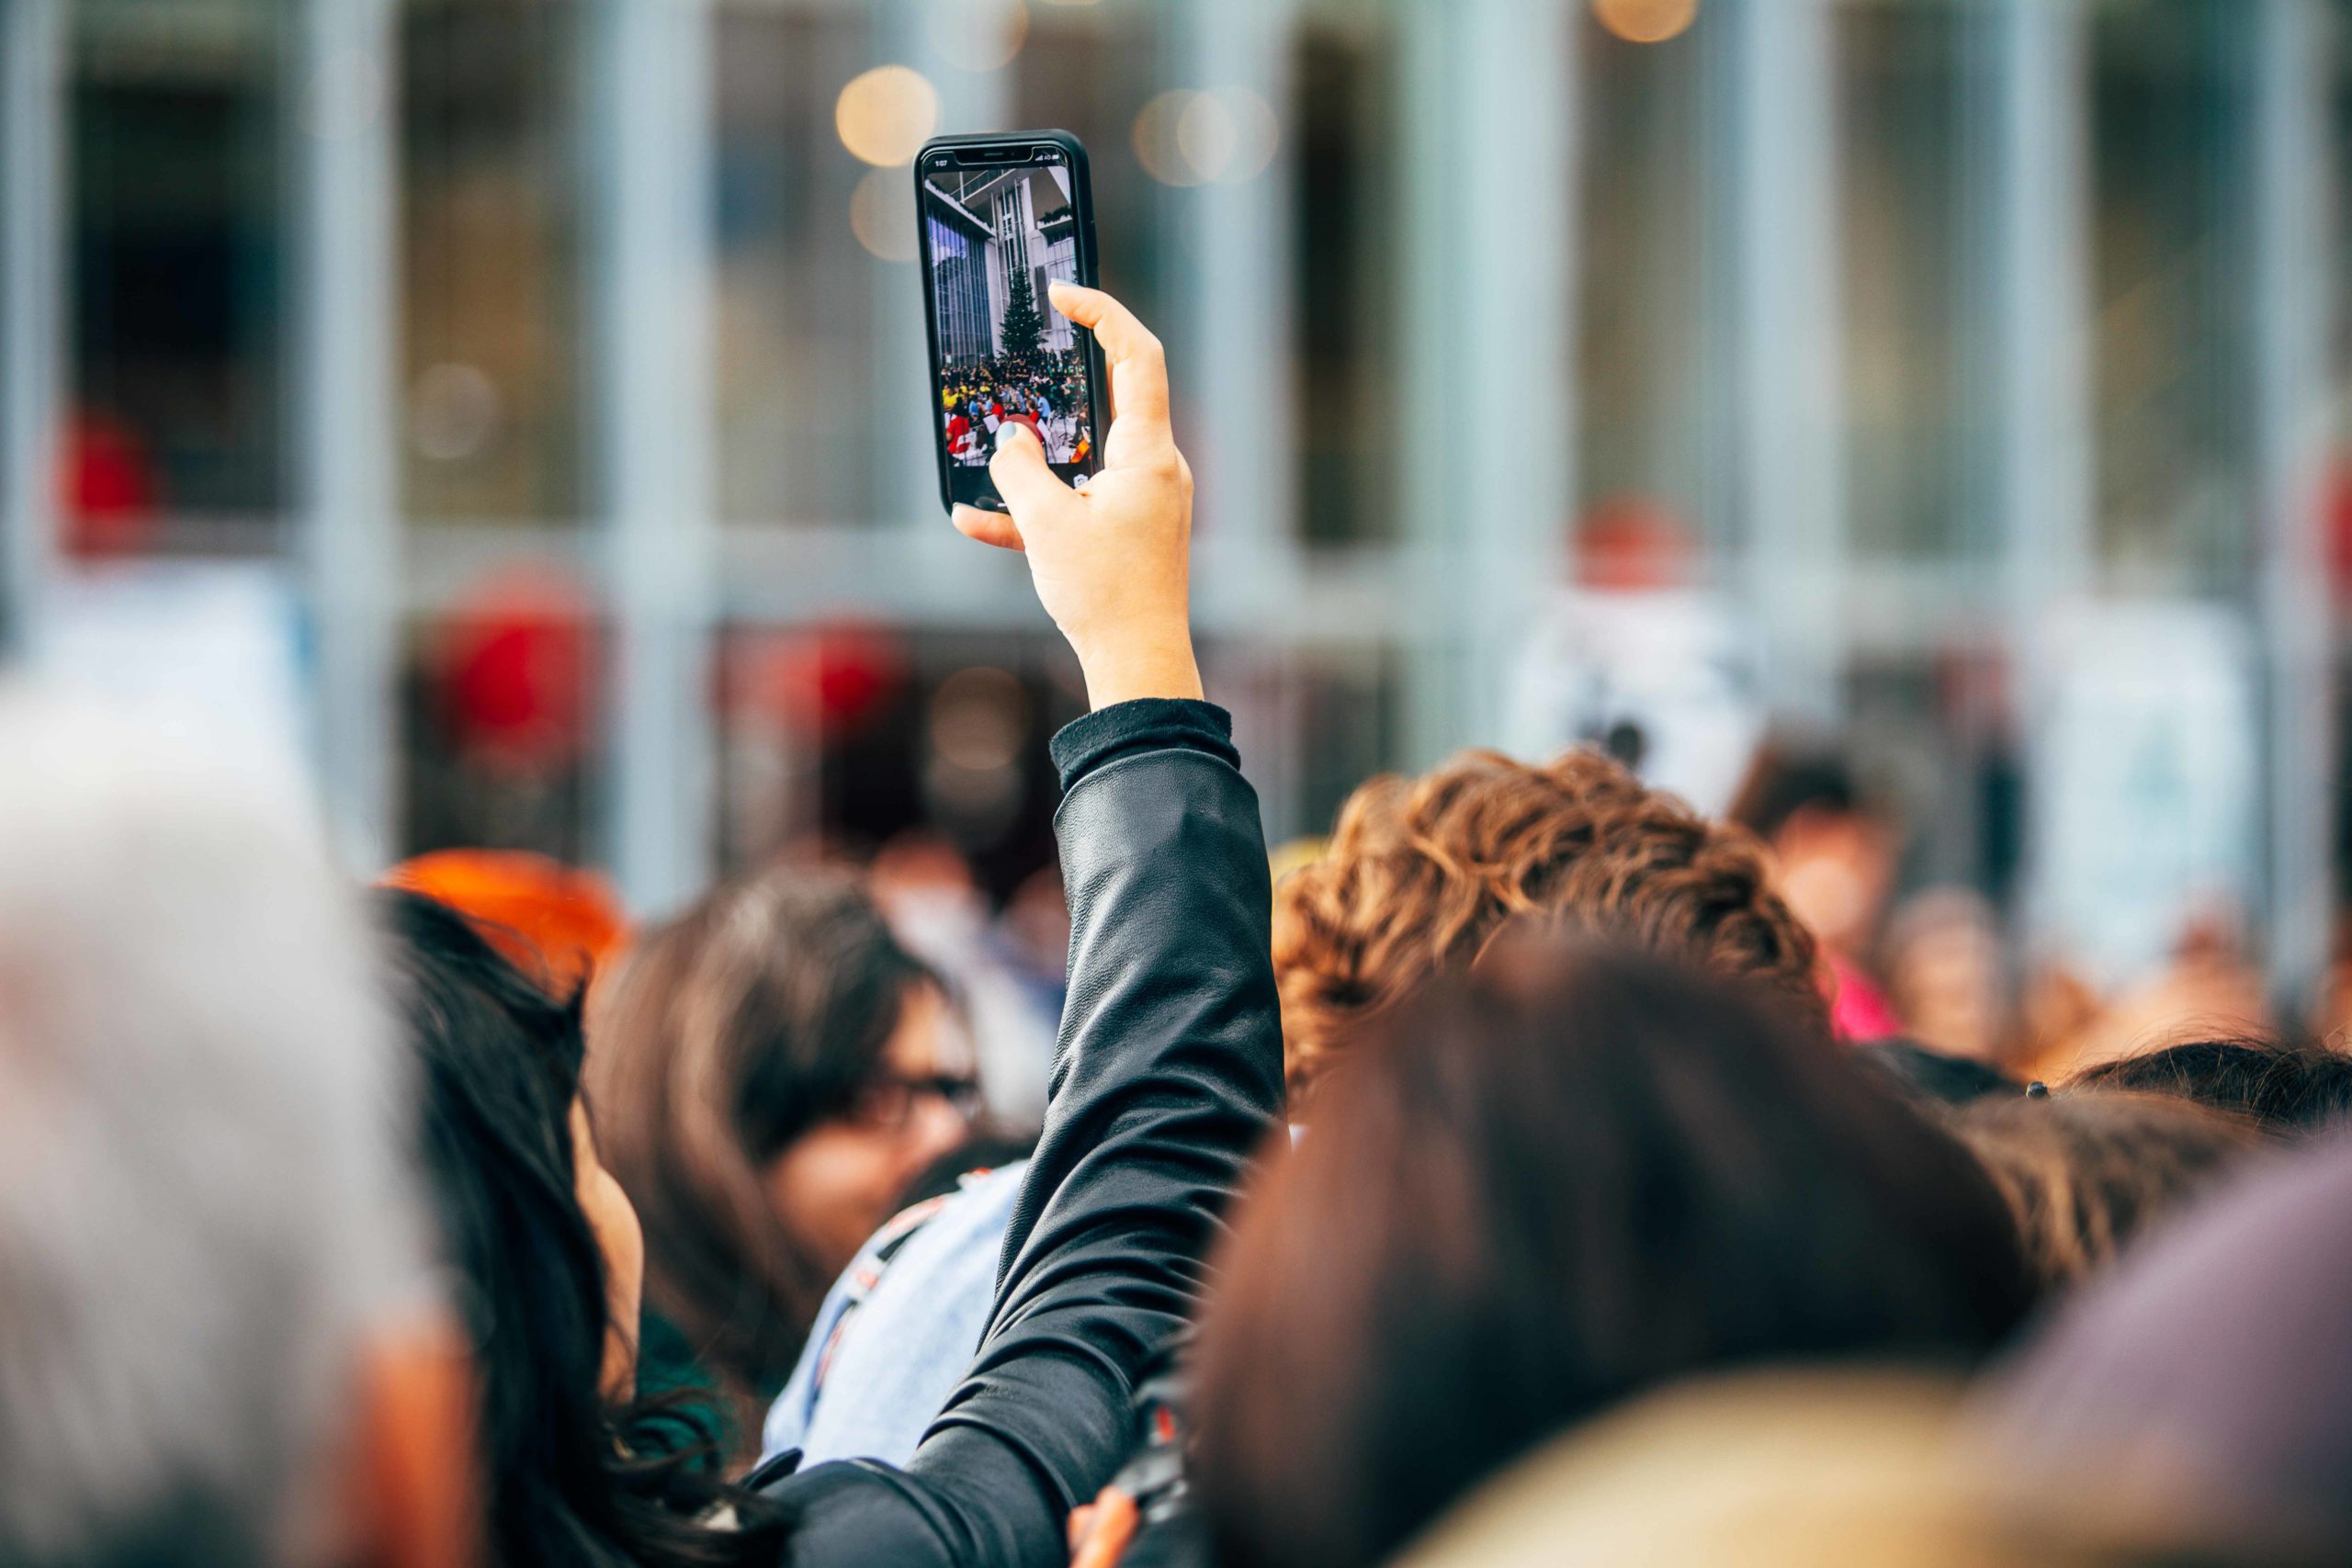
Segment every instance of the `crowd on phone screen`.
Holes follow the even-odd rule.
[[[0,1562],[31,1568],[907,1562],[1291,1564],[2343,1562],[2352,1550],[2352,1055],[2271,1019],[2227,938],[2200,931],[2173,972],[2103,1004],[2053,980],[2014,1001],[1978,908],[1945,890],[1893,908],[1900,827],[1836,758],[1770,747],[1728,817],[1704,817],[1593,749],[1532,762],[1481,750],[1356,788],[1326,840],[1269,862],[1221,712],[1197,701],[1114,704],[1057,739],[1067,900],[1048,875],[997,910],[943,844],[764,865],[639,922],[597,876],[510,854],[428,855],[361,889],[338,874],[298,798],[256,763],[204,756],[54,696],[14,689],[0,706]],[[1062,419],[1067,364],[947,387],[947,417]],[[994,1506],[1008,1489],[1049,1504],[1048,1529]]]
[[[942,422],[949,451],[958,464],[984,467],[994,451],[996,436],[1006,422],[1023,423],[1044,443],[1050,463],[1082,463],[1092,451],[1082,358],[1074,351],[993,358],[949,366],[941,372]]]

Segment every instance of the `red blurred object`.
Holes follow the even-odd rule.
[[[1848,1043],[1865,1043],[1898,1037],[1905,1033],[1903,1021],[1876,983],[1839,954],[1825,949],[1827,968],[1823,987],[1831,1005],[1833,1031],[1838,1038]]]
[[[796,732],[833,741],[856,733],[876,719],[908,680],[909,658],[903,640],[886,627],[858,623],[838,623],[810,629],[772,634],[746,639],[729,666],[729,705],[780,723]]]
[[[2352,605],[2352,463],[2339,457],[2331,461],[2323,482],[2322,505],[2329,580],[2335,603]]]
[[[605,878],[533,853],[466,849],[436,852],[414,857],[386,873],[384,884],[430,897],[466,916],[502,953],[562,996],[588,982],[602,964],[626,944],[629,930],[618,893]]]
[[[153,542],[163,506],[162,483],[155,465],[138,430],[120,419],[89,411],[76,411],[66,423],[62,485],[66,524],[63,546],[68,554],[82,558],[134,554]]]
[[[502,764],[535,771],[565,765],[578,758],[589,742],[589,683],[594,655],[591,607],[587,598],[569,577],[550,568],[534,566],[503,572],[484,583],[458,610],[443,630],[437,666],[442,672],[444,712],[458,747]]]
[[[1575,557],[1577,580],[1591,589],[1621,591],[1655,590],[1681,586],[1687,579],[1694,552],[1690,536],[1679,518],[1662,503],[1642,496],[1615,496],[1594,504],[1577,526]]]

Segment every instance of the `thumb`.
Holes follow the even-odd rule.
[[[1016,422],[1004,424],[999,432],[996,452],[989,464],[989,472],[998,491],[1019,524],[1046,513],[1075,498],[1075,491],[1052,472],[1041,444],[1026,426]]]

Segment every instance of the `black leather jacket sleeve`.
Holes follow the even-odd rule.
[[[975,1363],[905,1472],[865,1462],[824,1464],[765,1490],[787,1529],[784,1562],[807,1568],[873,1562],[1015,1568],[1066,1561],[1065,1515],[1107,1483],[1131,1447],[1134,1390],[1149,1359],[1185,1322],[1204,1284],[1204,1258],[1250,1156],[1283,1113],[1280,1026],[1270,961],[1268,868],[1255,796],[1232,763],[1210,746],[1181,740],[1162,747],[1123,750],[1082,774],[1064,802],[1057,824],[1072,918],[1069,982],[1046,1125],[1007,1234],[997,1303]]]

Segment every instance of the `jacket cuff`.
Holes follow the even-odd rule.
[[[1238,769],[1239,756],[1231,740],[1231,716],[1221,707],[1203,700],[1145,698],[1121,703],[1090,713],[1068,725],[1052,739],[1050,750],[1066,794],[1086,776],[1116,758],[1140,751],[1174,749],[1203,750]]]

